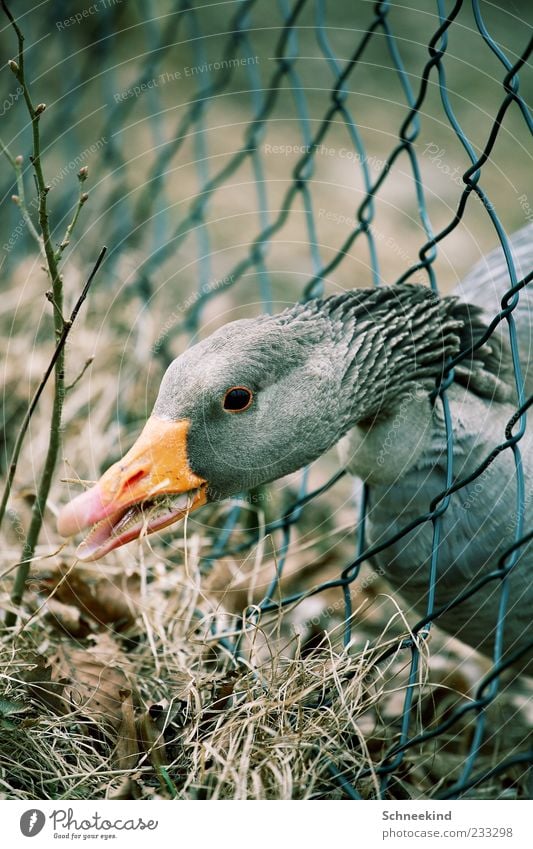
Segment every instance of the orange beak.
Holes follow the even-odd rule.
[[[58,531],[63,536],[69,536],[94,525],[87,537],[78,547],[77,556],[83,560],[94,560],[111,550],[147,533],[151,533],[177,521],[189,512],[205,504],[207,500],[206,481],[198,476],[190,469],[187,452],[187,435],[190,425],[189,420],[169,421],[151,415],[138,439],[124,457],[108,469],[95,486],[75,498],[61,510],[58,519]]]

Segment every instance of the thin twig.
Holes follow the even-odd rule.
[[[25,78],[24,37],[5,1],[0,0],[2,8],[9,20],[16,34],[18,43],[18,50],[17,61],[11,59],[8,64],[14,74],[22,89],[32,126],[33,148],[31,159],[35,175],[39,202],[38,207],[39,221],[48,269],[51,279],[55,301],[60,311],[62,310],[62,283],[52,243],[48,217],[47,196],[50,187],[46,183],[43,173],[41,159],[41,149],[39,125],[41,116],[47,107],[44,103],[39,103],[35,108]],[[59,338],[62,328],[56,315],[56,336]]]
[[[0,146],[4,154],[8,160],[13,169],[16,169],[15,159],[9,151],[9,150],[1,138],[0,140]]]
[[[39,250],[45,260],[46,258],[43,241],[31,219],[25,198],[25,193],[22,170],[22,156],[13,157],[9,150],[0,138],[0,146],[4,154],[15,172],[17,189],[18,194],[12,198],[19,208],[23,219],[27,227],[30,234],[38,244]]]
[[[11,491],[21,448],[33,414],[38,404],[39,400],[51,374],[65,346],[68,337],[79,311],[87,296],[91,285],[102,262],[107,248],[104,246],[70,315],[69,319],[64,322],[63,330],[52,357],[27,410],[18,433],[10,463],[7,480],[0,507],[0,526],[3,519]],[[33,557],[33,553],[25,558],[20,564],[21,574],[26,569],[23,582],[25,582],[29,566],[28,561]],[[74,383],[78,381],[88,365],[88,360],[83,370]],[[15,590],[14,588],[12,600],[15,604]],[[28,544],[27,538],[24,548],[26,551]],[[19,575],[14,583],[16,588]]]
[[[79,193],[78,200],[73,217],[66,229],[64,237],[59,245],[55,255],[57,260],[59,261],[64,251],[70,242],[70,237],[76,225],[82,208],[88,199],[88,193],[83,189],[83,184],[87,178],[88,170],[87,166],[83,166],[78,173],[79,187]]]
[[[80,372],[74,380],[70,384],[65,387],[65,393],[67,393],[73,389],[80,381],[83,377],[86,371],[94,361],[94,356],[90,356],[85,362]]]

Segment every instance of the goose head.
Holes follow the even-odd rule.
[[[403,286],[353,292],[292,307],[280,314],[231,322],[172,361],[164,376],[152,414],[131,450],[105,472],[97,484],[62,508],[58,520],[58,531],[65,537],[93,527],[76,552],[81,560],[93,560],[143,534],[157,531],[208,502],[217,501],[284,476],[317,459],[359,422],[368,427],[382,419],[414,385],[427,387],[426,406],[430,414],[430,392],[449,358],[459,350],[463,320],[454,314],[455,300],[437,298],[423,286]]]

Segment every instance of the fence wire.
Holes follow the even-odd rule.
[[[520,74],[532,54],[532,39],[512,61],[487,28],[480,1],[472,0],[472,51],[492,51],[501,68],[501,100],[479,153],[454,112],[446,77],[448,44],[468,4],[460,0],[451,5],[439,0],[433,10],[438,24],[427,45],[427,60],[418,78],[407,72],[402,57],[404,47],[393,22],[394,2],[376,2],[371,15],[366,5],[357,7],[357,19],[366,19],[347,59],[340,59],[332,44],[327,0],[279,0],[278,9],[284,20],[272,56],[273,71],[265,85],[254,62],[253,21],[261,0],[245,0],[234,5],[234,13],[216,63],[210,62],[198,7],[194,2],[180,0],[173,13],[145,29],[146,55],[131,88],[155,77],[169,49],[188,42],[197,67],[214,66],[200,76],[197,91],[167,139],[159,133],[157,120],[151,123],[153,157],[145,183],[132,202],[123,179],[129,157],[115,128],[126,123],[136,99],[114,100],[112,95],[119,88],[111,70],[103,81],[110,104],[103,125],[103,158],[114,178],[107,206],[113,213],[106,240],[110,247],[109,265],[119,260],[124,244],[131,248],[143,243],[148,226],[152,235],[151,253],[138,269],[134,290],[151,302],[157,270],[184,246],[197,257],[198,292],[191,307],[176,321],[174,331],[196,334],[206,305],[253,272],[263,308],[271,312],[274,299],[268,261],[271,242],[300,204],[304,214],[311,273],[301,291],[302,300],[322,296],[325,282],[343,262],[356,241],[366,243],[373,285],[383,284],[379,246],[373,228],[377,201],[395,169],[408,163],[416,198],[418,219],[425,238],[416,261],[393,282],[399,284],[424,274],[428,284],[438,292],[436,265],[440,244],[460,225],[475,196],[479,199],[478,214],[485,217],[503,251],[510,285],[490,326],[490,334],[501,321],[508,325],[519,405],[498,447],[468,480],[453,481],[454,438],[446,392],[462,357],[455,358],[435,392],[444,414],[447,436],[446,487],[421,516],[372,549],[365,540],[365,519],[370,496],[367,485],[363,489],[353,559],[339,570],[339,576],[312,589],[314,595],[336,587],[344,596],[344,646],[355,647],[350,590],[363,563],[426,522],[433,528],[427,614],[412,628],[412,638],[402,640],[383,653],[383,658],[399,652],[410,662],[399,737],[376,768],[382,798],[409,750],[450,730],[467,714],[475,715],[475,728],[459,779],[437,798],[459,798],[515,764],[533,763],[533,750],[503,759],[489,771],[479,771],[476,766],[484,738],[487,707],[497,698],[504,672],[517,657],[502,658],[507,598],[507,578],[533,532],[524,533],[523,522],[518,521],[515,540],[492,571],[446,606],[447,611],[460,605],[489,581],[499,586],[500,601],[492,669],[480,683],[474,698],[463,703],[437,725],[419,734],[413,731],[414,698],[419,678],[421,644],[443,611],[434,608],[442,520],[453,494],[479,476],[501,451],[512,451],[516,468],[517,516],[525,515],[526,499],[520,444],[526,429],[526,412],[533,400],[524,395],[513,316],[521,291],[533,278],[533,272],[519,280],[498,204],[483,187],[483,174],[511,108],[518,109],[528,133],[533,131],[533,120],[520,89]],[[326,260],[319,240],[313,186],[317,157],[333,126],[343,125],[353,152],[351,167],[359,168],[365,195],[353,214],[354,226],[337,250]],[[378,177],[372,172],[361,126],[362,110],[356,115],[351,103],[361,65],[375,40],[383,38],[403,96],[403,115],[395,139]],[[471,163],[461,176],[462,191],[446,225],[435,231],[428,209],[428,188],[424,183],[415,144],[420,136],[426,100],[437,87],[444,117]],[[243,164],[249,165],[255,184],[255,205],[258,227],[247,251],[215,287],[210,286],[214,246],[208,214],[214,198]],[[267,179],[261,145],[282,91],[289,89],[304,152],[295,164],[277,212],[269,211]],[[340,471],[324,486],[309,492],[307,473],[303,473],[298,498],[285,513],[262,528],[262,535],[279,533],[276,572],[260,603],[245,614],[250,623],[310,596],[308,591],[282,597],[279,590],[294,529],[312,502],[337,485],[344,472]],[[231,89],[237,67],[246,75],[251,114],[235,152],[221,162],[211,154],[206,119],[213,103]],[[309,117],[308,92],[300,74],[301,19],[312,13],[312,29],[322,63],[321,87],[328,89],[328,105],[320,119]],[[192,140],[195,152],[196,189],[177,225],[166,194],[167,178],[184,146]],[[242,508],[236,503],[208,554],[207,563],[246,551],[259,543],[259,534],[250,532],[246,541],[235,542],[234,532],[239,526]],[[111,34],[120,23],[121,7],[113,4],[98,21],[97,55],[102,61],[112,48]],[[349,799],[359,799],[358,782],[370,774],[370,770],[351,775],[332,762],[328,772]],[[235,658],[239,656],[239,641],[233,631],[216,635]],[[161,90],[154,86],[150,91],[153,116],[164,113]],[[155,350],[165,365],[172,359],[168,333]],[[74,84],[81,86],[95,55],[78,64]],[[56,125],[68,120],[69,101],[58,102]]]
[[[512,314],[522,288],[533,279],[533,273],[518,281],[507,237],[497,208],[481,185],[482,170],[493,150],[508,108],[517,105],[530,132],[533,128],[532,117],[519,90],[519,72],[530,57],[533,45],[530,41],[517,61],[511,62],[487,30],[478,1],[471,2],[480,41],[476,49],[491,49],[502,65],[502,99],[483,149],[478,155],[454,113],[447,88],[445,61],[449,35],[464,4],[459,0],[448,13],[442,0],[436,4],[439,24],[427,47],[429,56],[419,80],[412,82],[405,70],[389,17],[393,2],[376,3],[374,18],[345,62],[337,59],[329,43],[325,0],[314,2],[316,39],[331,75],[330,105],[314,132],[307,113],[305,92],[298,73],[298,20],[308,0],[299,0],[291,7],[286,1],[280,4],[286,20],[275,51],[276,68],[266,89],[257,89],[253,71],[249,71],[255,110],[241,148],[225,166],[210,176],[199,166],[199,193],[172,235],[151,257],[154,267],[195,231],[202,257],[209,257],[209,238],[204,217],[210,198],[246,157],[253,163],[262,226],[247,255],[227,276],[231,287],[250,269],[257,270],[261,299],[269,309],[271,298],[265,259],[271,237],[284,225],[299,195],[305,208],[309,250],[314,273],[302,292],[302,299],[321,297],[324,279],[331,275],[357,239],[366,239],[375,286],[381,283],[379,252],[371,227],[374,217],[374,201],[402,153],[408,157],[416,193],[420,221],[427,238],[419,253],[419,259],[396,280],[397,284],[407,281],[418,271],[425,272],[430,287],[439,290],[433,265],[441,242],[460,224],[472,194],[477,195],[504,251],[510,285],[489,331],[505,319],[509,327],[519,406],[500,446],[469,479],[453,483],[454,437],[446,394],[454,369],[466,354],[450,362],[447,376],[436,391],[443,408],[447,434],[446,489],[429,505],[427,512],[372,549],[365,543],[365,517],[369,491],[364,487],[355,558],[342,570],[338,578],[315,587],[313,594],[337,587],[344,593],[345,646],[351,643],[353,618],[349,587],[357,578],[361,564],[423,523],[431,522],[433,529],[427,615],[412,628],[413,638],[402,641],[398,648],[410,657],[410,672],[401,719],[401,736],[375,770],[380,777],[380,796],[385,796],[390,778],[397,772],[407,751],[446,732],[468,713],[475,715],[475,728],[460,778],[438,798],[457,798],[513,765],[533,763],[533,750],[507,758],[488,771],[476,773],[476,762],[484,737],[486,709],[498,694],[502,674],[518,657],[501,660],[507,599],[506,578],[517,562],[521,549],[533,536],[518,526],[515,541],[500,559],[496,568],[446,606],[447,611],[459,605],[489,582],[500,583],[500,599],[492,671],[480,683],[474,699],[460,706],[443,722],[423,733],[412,733],[414,696],[418,679],[420,656],[419,637],[425,639],[443,611],[434,608],[435,584],[438,571],[441,522],[452,494],[480,475],[503,449],[514,453],[518,494],[517,515],[524,516],[525,491],[519,443],[527,427],[525,414],[533,399],[525,399]],[[344,122],[362,173],[366,194],[355,213],[356,225],[330,262],[324,262],[320,255],[311,187],[315,157],[334,119]],[[376,34],[383,33],[405,97],[405,117],[399,129],[398,139],[377,179],[373,179],[368,166],[369,157],[348,102],[358,65]],[[422,111],[432,75],[436,77],[444,113],[472,164],[462,175],[463,188],[456,211],[446,226],[435,233],[427,210],[426,193],[414,145],[420,133]],[[276,219],[268,220],[263,199],[264,177],[257,149],[283,81],[290,86],[305,152],[297,162]],[[254,621],[309,596],[309,591],[280,598],[279,588],[293,529],[308,504],[338,482],[342,471],[317,491],[307,492],[305,476],[300,497],[283,516],[264,527],[264,534],[282,531],[276,573],[261,602],[247,615]],[[160,179],[186,133],[197,132],[200,146],[203,133],[202,118],[207,103],[228,83],[229,70],[198,92],[198,99],[176,129],[174,145],[161,151],[152,173],[153,180]],[[225,59],[249,55],[247,30],[255,1],[242,3],[230,29],[234,31],[223,54]],[[257,538],[233,547],[230,540],[240,512],[238,505],[230,514],[210,557],[216,558],[240,552],[259,542]],[[195,330],[205,302],[216,295],[204,288],[209,276],[208,268],[200,277],[199,297],[184,321],[191,332]],[[331,764],[329,773],[349,798],[358,799],[357,781],[371,774],[369,770],[350,777]],[[239,648],[230,635],[218,634],[235,653]],[[182,12],[194,18],[194,9],[186,2]],[[203,61],[200,37],[197,48],[199,62]],[[533,640],[515,656],[522,656],[533,644]],[[382,658],[399,651],[394,645]],[[143,215],[150,213],[149,205],[142,205]],[[150,277],[150,263],[144,272]]]

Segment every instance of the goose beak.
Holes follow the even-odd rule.
[[[65,538],[91,527],[89,533],[77,550],[78,558],[85,561],[94,560],[138,537],[161,529],[179,520],[189,512],[205,504],[207,500],[207,481],[197,476],[190,468],[187,452],[187,435],[190,424],[189,420],[169,421],[151,415],[136,442],[124,457],[108,469],[95,486],[75,498],[60,511],[57,524],[58,532]]]

